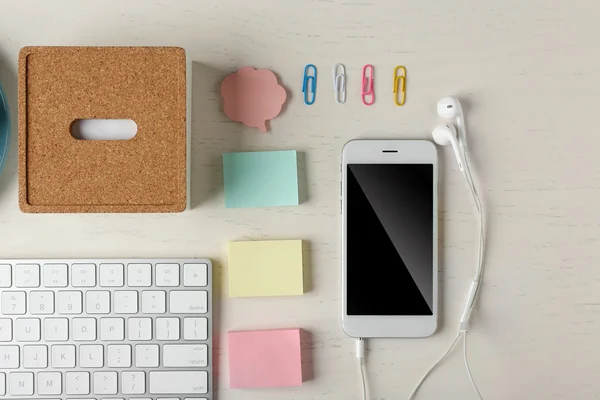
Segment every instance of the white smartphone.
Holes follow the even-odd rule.
[[[347,143],[343,149],[341,170],[342,174],[341,194],[342,212],[342,328],[350,337],[428,337],[436,331],[438,316],[438,166],[436,147],[432,142],[421,140],[355,140]]]

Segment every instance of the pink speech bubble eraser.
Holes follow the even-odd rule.
[[[266,121],[274,118],[280,113],[287,96],[284,88],[279,84],[275,75],[272,71],[264,69],[255,69],[251,67],[243,67],[236,72],[227,76],[221,84],[221,94],[224,99],[224,112],[231,120],[242,123],[250,127],[256,127],[267,133]]]

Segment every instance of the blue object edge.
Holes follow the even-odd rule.
[[[1,85],[0,86],[0,172],[1,172],[5,163],[8,154],[10,139],[10,113],[7,99]]]

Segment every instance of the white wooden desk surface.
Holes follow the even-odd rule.
[[[0,180],[0,253],[2,257],[129,257],[206,256],[215,260],[218,331],[218,399],[357,399],[359,388],[353,341],[342,334],[339,321],[338,165],[342,144],[353,138],[428,138],[437,122],[435,104],[441,96],[458,95],[465,106],[472,153],[489,209],[489,238],[487,270],[480,303],[473,321],[469,347],[473,372],[486,399],[596,399],[600,394],[600,270],[600,176],[598,120],[600,57],[598,18],[600,3],[589,1],[531,0],[480,1],[336,0],[89,1],[73,0],[48,1],[2,0],[0,4],[0,78],[15,114],[17,52],[24,45],[176,45],[185,47],[193,62],[192,210],[177,215],[25,215],[17,207],[16,119],[13,114],[12,151]],[[453,338],[474,268],[476,228],[470,196],[457,170],[449,149],[444,149],[442,214],[442,327],[433,337],[421,340],[370,340],[367,365],[374,399],[402,399]],[[312,333],[311,354],[314,378],[297,389],[229,390],[226,341],[227,330],[300,326]],[[301,297],[268,299],[228,299],[226,243],[233,239],[298,238],[310,241],[313,290]],[[226,151],[296,149],[305,155],[309,199],[298,208],[224,209],[221,154]],[[267,135],[231,122],[223,115],[217,86],[226,74],[244,65],[273,69],[292,94],[288,106]],[[459,354],[454,354],[426,384],[418,399],[474,399]],[[376,104],[369,108],[359,102],[360,70],[366,62],[376,66]],[[320,68],[316,104],[306,108],[301,99],[302,72],[308,62]],[[333,101],[331,66],[339,61],[348,68],[348,102],[343,106]],[[392,69],[399,64],[408,68],[407,106],[398,109],[392,102]],[[263,310],[259,316],[245,312],[250,308]]]

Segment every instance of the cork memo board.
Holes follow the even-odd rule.
[[[184,49],[172,47],[26,47],[21,50],[19,57],[19,137],[18,141],[19,163],[19,203],[22,211],[35,213],[40,212],[181,212],[186,206],[186,58]],[[78,140],[71,136],[71,126],[77,119],[132,119],[137,125],[137,134],[129,140]]]

